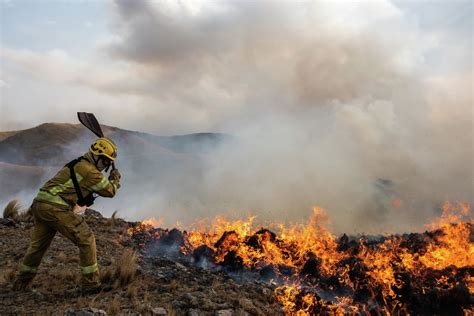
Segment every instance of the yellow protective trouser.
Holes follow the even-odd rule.
[[[20,267],[18,278],[26,282],[31,281],[35,276],[43,256],[51,243],[57,230],[63,235],[78,246],[80,255],[80,262],[82,274],[82,286],[86,288],[91,287],[95,287],[99,285],[99,272],[97,264],[96,249],[96,244],[94,235],[82,216],[76,214],[71,211],[66,211],[56,208],[52,205],[35,201],[31,208],[35,221],[30,244]]]

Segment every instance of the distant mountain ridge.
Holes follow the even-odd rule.
[[[32,128],[16,131],[0,132],[0,202],[13,198],[18,195],[29,190],[35,190],[61,167],[70,161],[84,154],[96,136],[80,124],[54,123],[45,123]],[[102,126],[105,135],[113,140],[118,145],[118,166],[130,181],[143,181],[145,177],[150,185],[156,185],[157,180],[172,179],[176,178],[176,172],[184,172],[198,168],[202,159],[212,150],[218,147],[220,143],[232,140],[233,136],[217,133],[202,133],[173,136],[158,136],[146,133],[126,130],[109,126]]]
[[[30,166],[55,166],[63,164],[68,152],[78,155],[87,150],[87,145],[97,137],[80,124],[54,123],[45,123],[32,128],[18,131],[0,132],[0,162]],[[116,142],[119,148],[119,155],[132,156],[139,156],[144,152],[154,152],[167,155],[182,154],[200,154],[226,140],[230,140],[231,136],[219,133],[201,133],[173,136],[158,136],[146,133],[126,130],[108,126],[102,126],[104,134]]]

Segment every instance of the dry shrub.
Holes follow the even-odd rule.
[[[4,209],[3,214],[3,218],[9,218],[14,220],[18,220],[20,212],[20,211],[22,207],[19,201],[15,199],[8,203]]]
[[[106,311],[107,315],[117,315],[120,313],[121,309],[121,304],[120,300],[118,296],[115,296],[113,300],[107,305]]]
[[[129,249],[125,249],[117,263],[116,272],[117,281],[120,286],[123,286],[128,284],[134,280],[137,272],[138,267],[137,262],[137,258],[136,254],[133,250]]]
[[[4,209],[3,214],[3,218],[8,218],[18,222],[32,222],[33,220],[33,216],[30,208],[26,209],[28,210],[23,210],[21,204],[19,200],[14,199],[8,203]]]
[[[115,281],[114,286],[117,288],[131,283],[135,278],[137,274],[138,265],[137,264],[137,257],[134,251],[130,249],[125,249],[120,258],[111,266],[104,269],[101,274],[100,279],[102,283],[107,284],[111,284]]]

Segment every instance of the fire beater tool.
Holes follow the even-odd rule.
[[[100,137],[104,137],[104,135],[100,125],[98,121],[93,113],[81,112],[77,112],[79,121],[97,136]],[[115,166],[114,162],[112,162],[112,170],[114,170]]]

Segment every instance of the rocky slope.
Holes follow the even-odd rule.
[[[99,261],[103,283],[112,285],[112,290],[93,295],[81,295],[78,289],[80,280],[78,252],[75,246],[58,233],[44,258],[31,290],[26,292],[12,292],[10,286],[20,261],[28,245],[33,222],[21,222],[4,219],[0,219],[0,315],[38,314],[79,315],[78,311],[89,309],[90,314],[100,315],[99,309],[110,315],[160,315],[164,313],[171,315],[276,315],[284,313],[274,297],[272,285],[252,281],[236,280],[221,272],[212,272],[195,266],[186,261],[161,257],[148,257],[130,245],[127,230],[130,224],[120,219],[104,218],[97,212],[88,211],[85,217],[96,236]]]

